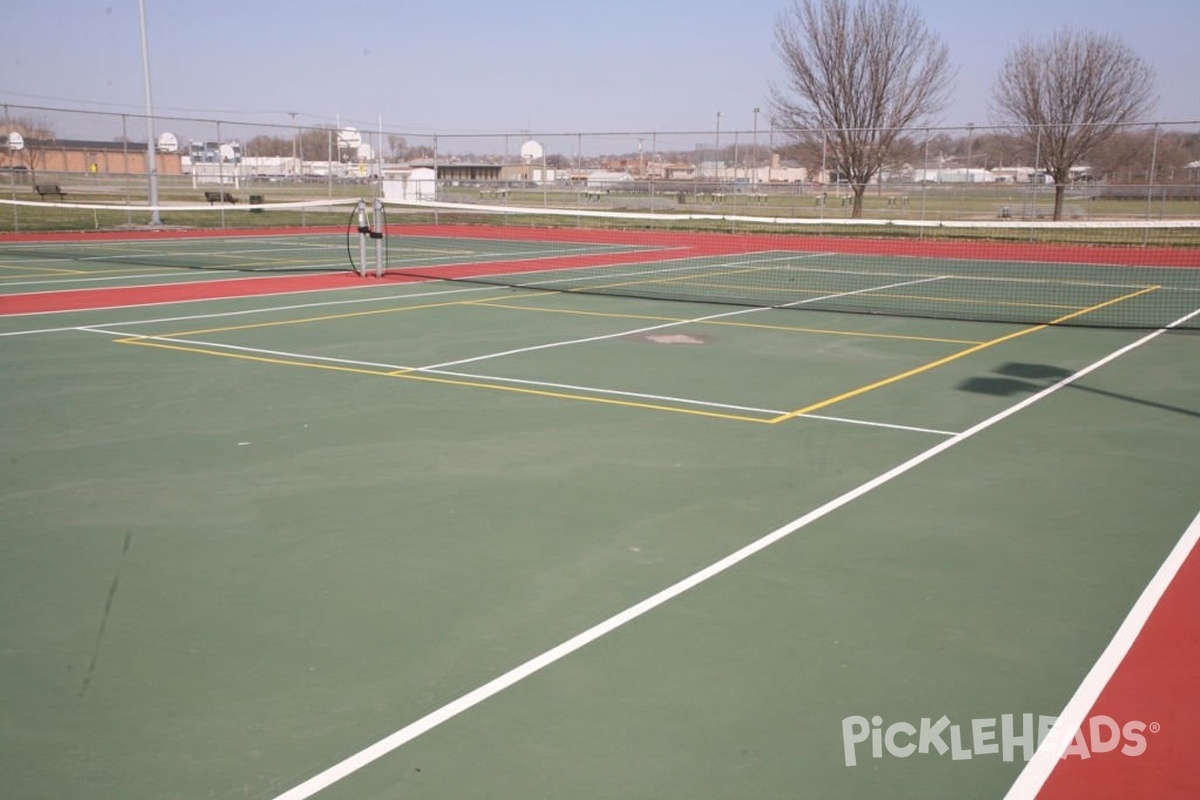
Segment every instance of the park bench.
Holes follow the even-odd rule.
[[[237,199],[227,192],[217,191],[207,191],[204,193],[206,199],[211,205],[218,202],[226,202],[232,204],[237,204]]]
[[[40,185],[35,185],[34,188],[35,192],[43,199],[48,195],[57,195],[60,199],[64,197],[66,193],[60,185],[55,185],[44,184]]]

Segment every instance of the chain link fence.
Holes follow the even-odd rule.
[[[265,203],[382,195],[385,181],[425,169],[437,200],[494,205],[600,208],[631,211],[708,210],[725,213],[837,218],[851,215],[853,186],[838,170],[830,133],[777,131],[755,114],[753,129],[720,129],[720,117],[709,131],[578,133],[523,131],[482,134],[405,132],[378,125],[372,130],[331,120],[313,123],[293,114],[276,122],[246,122],[156,115],[151,129],[144,116],[5,104],[2,125],[9,138],[0,144],[0,193],[15,201],[146,204],[149,197],[147,163],[153,153],[160,206],[241,200]],[[882,166],[863,190],[863,216],[876,219],[967,220],[1048,218],[1056,191],[1036,142],[999,128],[969,125],[903,130],[882,158]],[[1148,122],[1125,127],[1075,167],[1064,189],[1062,218],[1104,220],[1200,218],[1200,122]],[[0,230],[20,229],[21,206],[14,202],[12,218],[0,218]]]

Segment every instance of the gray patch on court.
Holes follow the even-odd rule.
[[[690,334],[676,333],[662,333],[660,334],[647,334],[638,338],[658,344],[704,344],[708,342],[706,338]]]

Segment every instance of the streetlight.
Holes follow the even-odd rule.
[[[720,166],[721,162],[720,153],[720,127],[721,113],[719,110],[716,114],[716,131],[715,146],[716,152],[714,162],[714,168],[716,179],[719,184],[720,178],[721,171]]]
[[[757,106],[753,108],[754,121],[753,128],[753,143],[752,166],[753,170],[751,184],[753,189],[758,180],[757,166],[758,144],[757,145],[758,125],[758,116],[761,110]]]
[[[968,135],[967,158],[967,182],[970,182],[974,179],[971,171],[972,163],[972,154],[973,132],[975,126],[973,122],[967,123]]]
[[[162,225],[159,209],[157,160],[152,100],[149,57],[147,39],[144,0],[139,0],[139,9],[146,117],[147,139],[147,169],[149,181],[149,195],[148,199],[151,210],[150,225]]]

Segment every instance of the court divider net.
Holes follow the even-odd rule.
[[[1011,323],[1159,328],[1200,307],[1200,220],[1079,220],[1013,219],[971,221],[879,220],[688,212],[627,212],[576,207],[387,200],[386,274],[429,279],[458,280],[535,290],[772,307]]]
[[[22,264],[37,265],[31,269],[50,275],[68,272],[83,274],[127,270],[171,268],[259,273],[346,271],[355,267],[353,250],[358,248],[355,214],[358,198],[343,198],[274,203],[252,203],[239,193],[237,203],[146,205],[64,202],[56,203],[0,200],[0,215],[21,220],[19,230],[0,233],[0,261],[9,273],[19,273]]]

